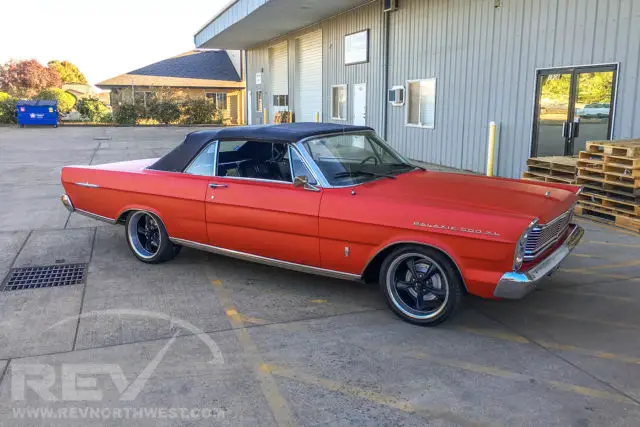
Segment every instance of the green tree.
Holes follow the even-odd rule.
[[[43,100],[54,100],[58,101],[58,113],[61,115],[69,113],[73,108],[76,102],[76,98],[71,94],[61,89],[55,88],[49,88],[51,89],[46,89],[40,92],[34,99]]]
[[[87,80],[83,73],[79,70],[77,66],[70,62],[65,60],[61,61],[56,60],[48,61],[48,67],[56,71],[60,76],[62,83],[74,83],[87,84]]]

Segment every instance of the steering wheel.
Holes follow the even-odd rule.
[[[364,164],[368,161],[370,160],[374,160],[374,164],[377,165],[378,165],[378,159],[374,156],[372,155],[367,157],[360,162],[360,164]]]

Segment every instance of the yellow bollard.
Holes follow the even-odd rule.
[[[315,114],[315,122],[320,122],[320,114],[321,113],[317,112]]]
[[[267,124],[268,122],[268,112],[266,108],[263,108],[263,124]]]
[[[489,124],[488,152],[487,157],[487,176],[494,176],[494,159],[495,155],[496,135],[496,123],[492,121]]]

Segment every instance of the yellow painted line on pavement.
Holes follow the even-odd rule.
[[[604,278],[609,278],[634,282],[640,282],[640,277],[632,277],[624,275],[608,273],[603,273],[581,269],[572,269],[560,268],[559,271],[568,273],[572,273],[586,275],[596,276]]]
[[[552,292],[563,293],[571,295],[579,296],[594,297],[614,301],[631,303],[635,302],[635,298],[621,296],[609,295],[605,294],[602,292],[592,292],[584,291],[579,288],[564,289],[562,288],[547,288],[544,292],[550,291]]]
[[[640,260],[634,260],[630,261],[627,261],[619,263],[611,264],[600,265],[591,267],[588,267],[584,269],[590,271],[608,269],[626,267],[636,266],[640,265]]]
[[[278,385],[272,375],[259,368],[263,363],[260,354],[247,329],[244,325],[242,318],[234,306],[230,292],[223,286],[221,281],[217,279],[211,279],[211,282],[214,286],[215,292],[233,328],[235,334],[240,344],[249,363],[254,370],[259,382],[262,392],[265,397],[276,422],[279,427],[288,427],[297,426],[298,424],[285,399],[281,394],[279,390]]]
[[[545,316],[554,317],[582,322],[586,323],[590,323],[619,328],[636,330],[640,330],[640,325],[633,324],[599,319],[591,317],[581,317],[549,310],[529,309],[526,311],[528,312]]]
[[[570,255],[575,257],[586,258],[597,258],[597,256],[592,255],[588,254],[584,254],[572,252]]]
[[[596,350],[592,350],[570,345],[561,344],[549,341],[541,340],[536,340],[535,343],[544,348],[575,353],[591,357],[625,363],[640,365],[640,358]],[[491,329],[486,329],[463,327],[456,327],[453,329],[474,334],[522,344],[535,344],[532,341],[520,335]]]
[[[313,299],[309,301],[312,303],[319,304],[323,304],[328,302],[328,300],[324,299]]]
[[[407,401],[391,396],[386,395],[326,378],[319,377],[302,372],[300,370],[265,364],[260,367],[265,371],[277,376],[294,380],[303,383],[319,387],[329,391],[336,392],[347,395],[366,400],[379,405],[389,407],[403,412],[421,415],[428,419],[433,418],[439,419],[451,422],[457,425],[472,427],[477,427],[488,426],[489,424],[467,419],[450,411],[437,411],[419,407]]]
[[[458,369],[492,376],[522,382],[533,384],[537,383],[541,384],[545,384],[559,390],[570,392],[584,396],[602,399],[627,404],[637,405],[634,401],[621,394],[611,392],[552,380],[539,379],[530,376],[493,367],[490,367],[452,359],[434,356],[423,353],[414,353],[409,355],[419,360],[425,360],[429,362]]]
[[[618,247],[629,248],[640,248],[640,244],[636,244],[616,243],[611,242],[595,241],[586,241],[581,243],[586,244],[590,244],[608,246]],[[640,235],[635,235],[638,236],[640,239]]]

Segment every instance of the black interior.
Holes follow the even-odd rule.
[[[218,157],[218,165],[217,176],[234,176],[247,178],[262,179],[292,182],[292,178],[290,170],[290,163],[288,157],[288,147],[286,143],[276,143],[266,142],[248,141],[234,151],[229,151],[219,152]]]

